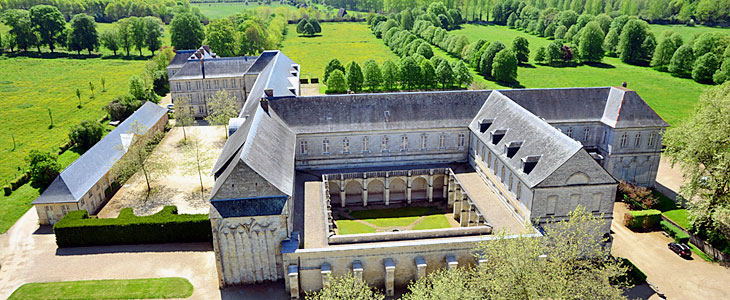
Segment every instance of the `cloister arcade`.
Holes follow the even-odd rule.
[[[409,203],[416,201],[426,201],[443,200],[447,198],[449,174],[447,169],[429,169],[425,170],[390,171],[326,174],[329,193],[334,205],[338,205],[342,207],[351,206],[385,205]]]

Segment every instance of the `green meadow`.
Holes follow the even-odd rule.
[[[301,78],[318,78],[322,79],[325,67],[331,59],[336,58],[346,65],[353,61],[361,64],[368,59],[373,59],[379,63],[389,60],[395,60],[399,59],[393,52],[372,34],[368,26],[364,23],[341,22],[339,23],[321,23],[322,34],[312,37],[304,37],[296,34],[296,24],[290,24],[287,28],[287,33],[281,47],[282,52],[293,60],[301,65]]]
[[[238,2],[234,3],[191,3],[191,5],[199,8],[202,14],[206,16],[211,20],[223,18],[243,12],[249,9],[252,9],[261,6],[267,6],[271,8],[275,8],[278,7],[286,5],[276,4],[272,3],[271,5],[259,5],[255,2],[252,2],[247,5],[243,2]]]
[[[68,281],[37,283],[28,283],[21,286],[10,295],[9,299],[21,299],[25,300],[42,299],[46,300],[57,299],[154,299],[177,298],[186,298],[191,296],[194,288],[187,279],[176,277],[166,278],[132,279],[122,280],[100,280]]]
[[[649,26],[651,31],[655,34],[656,38],[659,39],[663,31],[670,30],[680,34],[685,42],[687,42],[695,35],[699,35],[706,32],[717,32],[726,34],[730,34],[730,28],[715,27],[699,26],[693,26],[693,27],[681,25],[666,25],[650,24]]]
[[[518,71],[518,79],[520,85],[526,88],[592,87],[597,86],[618,86],[624,81],[628,83],[628,88],[636,90],[658,114],[669,123],[675,125],[690,113],[700,94],[708,85],[701,84],[689,79],[677,78],[668,73],[660,72],[648,67],[633,66],[621,62],[618,58],[606,57],[601,65],[596,66],[582,65],[567,67],[556,67],[539,65],[532,62],[526,66],[519,66]],[[461,29],[452,31],[452,34],[464,34],[471,41],[482,39],[489,41],[500,41],[509,46],[516,36],[523,36],[529,40],[531,52],[531,60],[536,50],[541,46],[547,46],[551,41],[545,38],[538,37],[521,31],[502,26],[488,26],[467,24]],[[481,76],[475,76],[475,83],[483,88],[509,88],[492,81],[488,81]],[[439,55],[448,56],[444,51],[437,51]]]

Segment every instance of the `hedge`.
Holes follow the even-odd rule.
[[[12,189],[10,185],[6,185],[2,187],[4,196],[8,196],[11,195],[12,191]]]
[[[124,208],[117,218],[90,218],[86,210],[72,211],[54,225],[57,246],[61,248],[68,247],[128,244],[170,243],[177,242],[212,242],[211,227],[207,214],[177,214],[176,206],[165,206],[162,211],[150,216],[135,216],[130,208]]]
[[[620,258],[622,264],[628,268],[626,275],[619,277],[619,281],[625,282],[635,286],[636,285],[640,285],[646,282],[647,277],[646,274],[633,264],[629,259],[625,258]]]
[[[17,189],[30,181],[30,176],[29,172],[26,171],[21,175],[13,180],[9,183],[13,191]]]
[[[660,223],[661,225],[661,229],[666,232],[678,243],[685,243],[685,244],[689,242],[690,236],[685,232],[680,229],[676,226],[669,222],[664,220],[663,219]]]
[[[625,214],[625,218],[624,225],[630,229],[639,229],[648,230],[653,229],[658,227],[661,220],[661,211],[653,209],[649,210],[630,211]]]

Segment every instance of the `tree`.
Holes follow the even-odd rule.
[[[75,94],[79,102],[78,106],[77,107],[77,108],[81,108],[82,107],[81,100],[81,94],[80,89],[77,88],[75,92]]]
[[[540,47],[539,47],[535,54],[534,61],[539,64],[543,64],[547,62],[546,49],[546,48],[542,46]]]
[[[364,85],[371,91],[376,91],[381,84],[383,80],[380,68],[374,60],[370,59],[364,62]]]
[[[667,71],[673,55],[682,44],[682,39],[679,34],[673,33],[660,41],[658,45],[655,49],[652,59],[651,66],[660,71]]]
[[[492,77],[501,82],[512,82],[516,81],[517,75],[517,67],[518,61],[515,53],[508,49],[504,49],[495,55],[492,71]]]
[[[694,64],[695,58],[694,53],[690,45],[684,45],[679,47],[672,57],[669,67],[669,72],[678,77],[689,78],[691,75]]]
[[[145,34],[145,44],[152,53],[154,55],[155,50],[159,49],[162,45],[161,39],[163,27],[160,19],[156,17],[149,16],[144,18]]]
[[[702,83],[712,83],[714,73],[718,70],[720,62],[719,58],[715,54],[710,52],[703,55],[698,58],[695,62],[692,71],[692,78],[696,81]]]
[[[222,19],[217,19],[210,22],[206,28],[206,43],[213,49],[215,49],[217,55],[225,57],[232,56],[235,54],[235,36],[236,34],[233,23],[230,19],[224,18]]]
[[[126,55],[128,56],[130,55],[130,51],[134,45],[134,22],[131,18],[126,18],[118,21],[116,24],[119,36],[120,47],[126,51]]]
[[[78,54],[82,50],[87,50],[90,55],[93,50],[99,46],[99,37],[96,28],[96,23],[93,18],[85,14],[77,14],[72,19],[70,23],[70,30],[68,34],[67,42],[69,50],[75,50]]]
[[[95,85],[91,82],[89,82],[89,90],[90,88],[91,95],[90,99],[95,99]]]
[[[344,75],[345,71],[345,68],[338,59],[334,58],[335,59],[330,60],[325,68],[324,73],[324,82],[327,82],[328,78],[332,71],[336,70],[340,70]]]
[[[428,89],[433,88],[434,84],[437,79],[436,75],[436,71],[431,61],[427,60],[423,60],[420,66],[421,72],[420,85]]]
[[[562,46],[557,43],[553,42],[548,45],[546,49],[546,54],[547,62],[552,65],[553,65],[557,62],[562,60]]]
[[[337,70],[333,70],[326,81],[327,88],[326,93],[345,93],[347,90],[347,84],[344,73],[339,69],[335,69]]]
[[[691,199],[688,206],[692,231],[715,240],[727,239],[730,234],[730,173],[730,147],[726,146],[730,143],[730,118],[727,117],[730,110],[730,82],[707,89],[700,97],[694,112],[684,121],[668,129],[662,142],[667,146],[665,153],[670,159],[671,164],[680,166],[686,183],[681,187],[680,194],[686,199]],[[712,234],[716,232],[721,234]]]
[[[604,34],[600,26],[596,21],[590,22],[581,30],[579,48],[579,53],[582,61],[591,62],[599,62],[603,59],[604,53],[603,46]]]
[[[43,152],[33,149],[25,159],[27,163],[29,163],[30,168],[29,170],[31,185],[34,188],[45,189],[59,175],[62,168],[60,164],[57,161],[57,156],[49,152]]]
[[[529,43],[527,39],[521,36],[516,36],[513,40],[511,49],[517,58],[519,63],[524,63],[528,62],[530,50],[529,49]]]
[[[558,26],[554,23],[550,23],[544,30],[543,32],[543,36],[551,39],[554,38],[557,27]]]
[[[132,135],[132,140],[127,149],[119,149],[126,150],[125,156],[115,164],[113,171],[117,176],[118,181],[123,182],[140,170],[146,183],[148,196],[151,191],[151,186],[153,182],[166,174],[169,170],[169,163],[165,158],[165,153],[160,151],[152,155],[154,149],[151,145],[156,144],[161,138],[161,136],[147,136],[148,128],[136,121],[135,120],[127,134]]]
[[[304,28],[307,23],[308,25],[308,21],[304,18],[302,18],[297,24],[296,29],[296,33],[299,34],[303,34],[304,32]]]
[[[117,97],[115,98],[102,108],[109,114],[110,120],[122,121],[132,114],[134,111],[142,105],[142,101],[136,99],[130,95],[124,95],[126,96]]]
[[[184,164],[185,173],[198,175],[199,179],[201,200],[204,200],[206,192],[202,179],[202,175],[204,172],[212,167],[213,158],[211,149],[197,137],[191,137],[183,146],[183,150],[186,154]]]
[[[718,56],[722,55],[730,42],[730,38],[725,34],[717,32],[707,32],[702,34],[694,40],[693,51],[697,55],[711,52]]]
[[[27,10],[12,9],[5,11],[2,15],[2,22],[10,28],[9,33],[10,37],[9,42],[24,51],[31,47],[38,45],[38,37],[33,30],[33,26],[31,22],[30,15]]]
[[[414,20],[413,16],[410,11],[411,10],[405,10],[401,12],[400,17],[400,27],[401,29],[410,30],[412,29],[414,24]]]
[[[313,28],[315,33],[321,33],[321,30],[322,32],[321,26],[319,22],[316,18],[311,18],[309,21]]]
[[[382,70],[383,80],[383,84],[386,90],[393,90],[397,87],[400,75],[400,71],[397,65],[391,61],[388,60],[383,63]]]
[[[363,74],[360,67],[357,63],[353,61],[349,65],[347,71],[346,80],[349,90],[356,93],[362,90],[363,83],[364,81]]]
[[[628,21],[621,31],[618,48],[620,53],[620,59],[625,63],[638,65],[644,63],[646,59],[645,55],[645,51],[642,46],[648,35],[648,24],[644,21],[636,19],[633,19]]]
[[[179,13],[175,15],[170,23],[171,45],[177,49],[181,50],[184,49],[196,49],[201,46],[202,43],[205,38],[205,33],[203,25],[198,17],[191,12],[186,12],[182,13]],[[214,48],[218,52],[218,48]]]
[[[556,40],[560,40],[564,39],[568,29],[566,26],[562,25],[560,25],[555,29],[554,38]]]
[[[184,141],[187,141],[186,127],[195,124],[194,112],[194,108],[191,99],[188,97],[184,96],[176,99],[174,116],[175,118],[175,126],[179,126],[182,128],[184,136]]]
[[[730,57],[726,56],[723,61],[719,70],[717,70],[713,76],[713,81],[717,84],[721,84],[730,79]]]
[[[400,75],[401,83],[409,90],[418,85],[419,81],[419,77],[421,73],[420,67],[413,57],[406,57],[401,60],[400,67]]]
[[[452,69],[448,62],[440,62],[436,69],[436,75],[438,79],[438,80],[442,85],[442,89],[452,85],[454,81],[454,74]]]
[[[611,29],[607,34],[604,40],[603,44],[603,48],[606,52],[608,56],[614,57],[618,56],[618,49],[619,37],[617,33],[614,29]]]
[[[49,47],[51,53],[53,53],[56,45],[58,43],[59,37],[65,28],[66,24],[65,19],[57,7],[49,5],[37,5],[30,8],[30,19],[34,32],[38,34],[41,42]]]
[[[327,274],[330,284],[318,291],[311,292],[307,293],[305,299],[310,300],[381,300],[385,298],[381,293],[370,288],[363,280],[359,279],[349,272],[344,276],[337,277]]]
[[[115,57],[117,55],[117,51],[120,49],[121,43],[118,31],[115,29],[111,29],[101,33],[100,37],[100,41],[102,45],[113,52]]]
[[[434,56],[433,51],[430,45],[426,43],[423,43],[417,48],[416,53],[421,55],[427,59],[429,59]]]
[[[139,51],[139,55],[142,56],[142,50],[146,44],[147,34],[146,30],[148,29],[145,25],[145,23],[143,19],[136,17],[130,17],[131,33],[131,44]]]
[[[315,29],[311,23],[307,23],[304,27],[303,34],[306,36],[314,36],[316,33]]]
[[[480,67],[479,69],[481,73],[486,76],[492,76],[492,67],[493,61],[497,53],[506,48],[506,47],[501,41],[496,41],[489,44],[489,45],[483,54],[480,61]]]
[[[468,87],[473,80],[473,76],[471,74],[469,69],[463,61],[459,60],[460,61],[456,61],[452,67],[454,75],[455,82],[460,86],[464,86]]]
[[[85,151],[91,148],[95,144],[102,139],[104,133],[104,129],[103,125],[98,122],[90,120],[85,120],[72,127],[68,134],[70,141],[76,145],[81,151]]]
[[[230,119],[238,116],[238,110],[236,98],[225,90],[218,90],[215,95],[207,100],[208,116],[204,119],[213,125],[223,125],[227,136],[228,132],[227,126]]]

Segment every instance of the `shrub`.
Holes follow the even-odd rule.
[[[12,189],[11,186],[7,185],[6,185],[4,186],[3,187],[3,192],[4,196],[8,196],[12,193]]]
[[[178,242],[211,242],[211,226],[207,214],[188,214],[178,215],[176,206],[165,206],[163,210],[153,215],[140,217],[134,215],[131,208],[124,208],[117,218],[101,219],[91,219],[86,210],[72,211],[54,225],[54,230],[58,247],[69,247],[128,244],[169,243]]]
[[[16,190],[25,184],[29,182],[30,178],[30,172],[26,172],[21,175],[10,182],[9,184],[12,190]]]
[[[627,203],[632,210],[641,209],[649,209],[653,208],[657,204],[658,200],[652,193],[648,188],[643,187],[639,187],[624,181],[619,182],[617,197]]]
[[[345,76],[341,70],[337,69],[332,72],[326,82],[327,88],[326,93],[343,93],[347,91],[347,86]]]
[[[651,209],[649,210],[631,211],[626,213],[625,218],[624,225],[628,228],[634,230],[638,229],[645,230],[650,230],[658,227],[661,219],[661,211]]]
[[[690,236],[685,232],[680,229],[668,221],[662,220],[660,223],[661,229],[666,232],[678,243],[688,243]]]
[[[623,266],[627,267],[627,272],[621,276],[616,279],[620,282],[624,282],[628,284],[633,286],[642,284],[646,282],[647,275],[644,273],[637,267],[628,259],[624,258],[619,258],[622,262]]]
[[[76,145],[83,151],[88,150],[102,138],[104,133],[104,129],[103,125],[98,122],[90,120],[85,120],[72,127],[68,135],[70,140]]]

